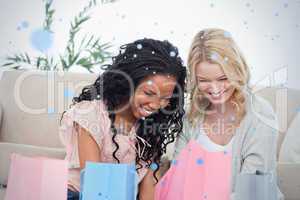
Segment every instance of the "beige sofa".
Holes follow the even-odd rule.
[[[2,106],[2,124],[0,127],[0,181],[2,184],[7,182],[10,160],[10,154],[14,152],[26,155],[38,155],[59,158],[63,158],[65,154],[62,144],[60,142],[58,132],[59,119],[63,111],[66,110],[71,103],[73,93],[79,93],[82,87],[93,82],[97,76],[96,74],[78,74],[74,73],[35,71],[5,71],[0,74],[0,103]],[[5,188],[0,188],[0,200],[4,199]]]
[[[65,154],[63,147],[59,140],[58,131],[59,120],[62,112],[71,104],[72,96],[79,93],[83,86],[93,83],[98,74],[81,74],[62,72],[28,71],[22,71],[5,71],[0,72],[0,103],[2,106],[2,122],[0,126],[0,183],[4,184],[7,182],[11,153],[15,152],[27,155],[33,155],[46,156],[58,158],[63,158]],[[287,114],[280,114],[282,118],[288,116],[287,124],[281,123],[282,133],[286,132],[287,128],[294,117],[296,108],[300,106],[300,91],[288,90],[281,88],[266,88],[258,92],[272,103],[275,109],[283,113],[281,104],[285,101],[282,94],[287,91],[288,100]],[[288,200],[296,200],[300,195],[300,188],[298,193],[293,188],[289,188],[289,184],[296,184],[288,181],[293,177],[294,173],[288,171],[284,171],[284,167],[281,179],[281,187]],[[5,188],[0,188],[0,200],[4,200]],[[281,143],[285,135],[281,133],[279,143]],[[291,168],[295,170],[296,164],[290,164]],[[0,113],[0,121],[1,123],[1,111]],[[300,167],[296,168],[300,172]]]

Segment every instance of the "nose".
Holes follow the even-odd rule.
[[[210,86],[213,92],[218,92],[224,88],[224,84],[223,83],[218,81],[213,81],[215,82],[212,82]]]

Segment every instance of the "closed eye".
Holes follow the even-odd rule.
[[[227,80],[227,78],[225,77],[218,80],[223,81]]]
[[[156,94],[150,91],[144,91],[144,93],[148,96],[152,96],[156,95]]]
[[[207,80],[203,79],[198,79],[198,82],[207,82]]]

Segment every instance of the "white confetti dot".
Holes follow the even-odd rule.
[[[173,51],[171,51],[170,54],[171,57],[175,57],[176,55],[177,54]]]
[[[229,38],[231,38],[231,36],[230,32],[226,31],[224,33],[224,37]]]
[[[143,47],[141,44],[137,44],[137,49],[141,50]]]
[[[219,56],[218,55],[216,52],[212,52],[210,56],[211,59],[213,60],[217,60]]]
[[[154,81],[150,80],[148,82],[147,80],[147,85],[152,85],[154,83],[152,82]]]
[[[235,116],[231,116],[230,119],[231,122],[235,121]]]

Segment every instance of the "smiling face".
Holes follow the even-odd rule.
[[[173,94],[174,89],[176,85],[176,81],[175,77],[171,76],[161,75],[154,75],[156,76],[151,76],[142,81],[138,86],[132,98],[131,105],[131,109],[133,116],[137,119],[148,116],[162,108],[164,108],[168,105]]]
[[[201,62],[196,66],[195,71],[195,72],[197,83],[198,88],[210,102],[213,105],[220,105],[226,103],[232,96],[235,90],[235,88],[231,85],[229,80],[227,78],[222,69],[218,64],[214,64],[207,62]]]

